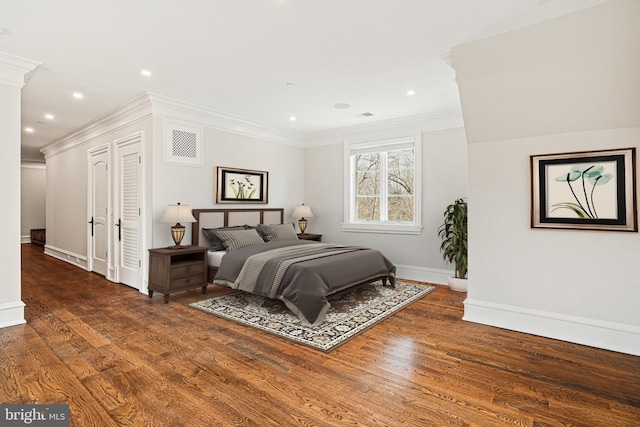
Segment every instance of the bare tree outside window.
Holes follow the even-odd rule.
[[[399,150],[387,152],[387,172],[388,178],[387,201],[387,217],[389,221],[412,222],[414,218],[414,156],[413,150]]]
[[[378,221],[380,217],[380,186],[381,170],[380,153],[369,153],[356,156],[356,219],[359,221]]]
[[[398,150],[373,153],[359,154],[355,156],[356,180],[356,221],[373,221],[414,222],[414,153],[413,149]]]

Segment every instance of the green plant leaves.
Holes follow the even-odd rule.
[[[455,264],[456,277],[461,278],[466,278],[468,266],[467,251],[467,202],[463,199],[458,199],[452,204],[446,207],[444,214],[444,222],[438,229],[438,236],[442,239],[442,243],[440,247],[444,259],[448,262]]]

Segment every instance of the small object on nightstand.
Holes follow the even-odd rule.
[[[180,251],[169,248],[149,249],[149,277],[148,290],[149,298],[153,297],[153,291],[157,291],[164,294],[164,302],[168,304],[170,293],[191,289],[197,287],[202,287],[202,293],[206,295],[207,287],[207,255],[208,247],[192,246],[184,246]]]
[[[314,216],[309,206],[304,204],[296,206],[292,215],[293,218],[300,218],[298,222],[301,234],[305,234],[306,229],[308,220],[303,217],[312,217]]]
[[[177,203],[176,205],[169,205],[160,221],[164,223],[177,223],[171,227],[171,234],[174,241],[175,245],[168,248],[173,249],[184,249],[185,247],[180,244],[185,234],[185,227],[180,223],[189,223],[196,222],[196,220],[192,214],[189,205],[181,205],[181,203]]]
[[[297,233],[298,239],[303,240],[309,240],[321,242],[322,235],[320,234],[313,234],[303,233],[299,233],[298,235]]]

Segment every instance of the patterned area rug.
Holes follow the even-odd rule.
[[[191,307],[275,334],[281,337],[327,352],[331,350],[436,289],[437,287],[397,281],[395,288],[383,286],[379,281],[329,299],[331,306],[323,323],[315,327],[304,326],[297,317],[279,300],[274,300],[242,292],[237,292],[189,304]]]

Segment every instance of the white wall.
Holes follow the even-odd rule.
[[[452,52],[462,101],[469,149],[469,289],[464,318],[468,320],[623,352],[640,355],[640,276],[637,269],[640,240],[639,233],[538,229],[530,229],[530,174],[529,155],[633,147],[640,149],[640,40],[640,1],[619,0],[506,34],[458,47]]]
[[[332,131],[330,139],[325,136],[310,139],[311,147],[305,150],[305,199],[299,201],[311,206],[315,216],[309,220],[307,232],[323,234],[323,241],[359,245],[375,248],[379,250],[396,265],[398,277],[408,279],[425,281],[446,285],[447,277],[453,274],[451,265],[445,263],[439,251],[440,241],[437,235],[437,229],[442,222],[445,207],[456,199],[467,195],[467,149],[464,129],[454,126],[460,121],[446,122],[445,127],[454,125],[452,129],[436,130],[436,124],[428,120],[421,120],[408,126],[422,128],[422,220],[423,229],[421,235],[407,235],[349,232],[343,232],[341,227],[344,217],[344,155],[343,140],[358,134],[366,134],[385,129],[384,122],[368,127],[348,128]]]
[[[44,164],[26,163],[21,164],[21,238],[23,243],[30,243],[30,229],[44,229],[46,225],[45,205],[46,189],[46,168]]]

